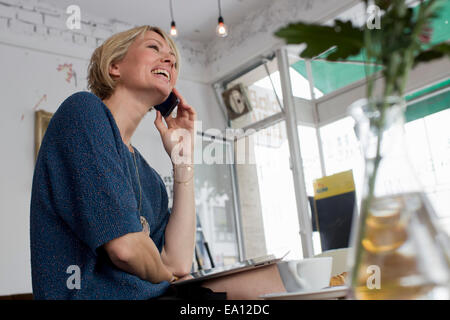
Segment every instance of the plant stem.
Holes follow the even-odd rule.
[[[371,31],[366,28],[364,35],[365,44],[368,62],[372,53],[376,59],[376,63],[382,62],[385,67],[384,72],[385,85],[383,99],[380,106],[373,97],[373,76],[370,75],[368,66],[365,66],[367,85],[367,98],[369,104],[375,103],[375,108],[380,112],[378,118],[374,120],[370,118],[370,129],[375,129],[377,137],[376,154],[373,159],[366,158],[367,163],[373,165],[370,172],[366,169],[366,174],[365,178],[367,183],[361,206],[359,221],[359,227],[357,233],[357,241],[354,245],[356,250],[354,269],[352,273],[352,286],[355,288],[359,286],[358,280],[359,272],[361,266],[364,249],[362,244],[366,233],[366,221],[370,213],[372,203],[375,199],[375,191],[377,175],[382,159],[381,150],[383,135],[385,129],[386,115],[390,105],[389,96],[395,95],[402,99],[406,86],[406,84],[409,73],[413,66],[416,52],[422,48],[419,40],[420,34],[429,21],[431,16],[431,9],[437,0],[430,0],[428,1],[421,1],[417,19],[412,28],[409,38],[411,41],[407,46],[399,50],[396,50],[395,54],[383,55],[377,49],[376,45],[381,43],[373,43]],[[388,34],[387,47],[391,46],[393,42],[397,41],[394,33]],[[369,105],[370,108],[374,107]]]
[[[377,132],[377,138],[376,155],[373,164],[374,164],[372,172],[368,173],[368,188],[366,198],[362,200],[360,215],[359,220],[360,221],[358,233],[358,243],[356,243],[357,249],[356,253],[355,266],[357,271],[360,265],[363,251],[362,245],[362,241],[365,237],[366,226],[365,223],[369,214],[370,209],[372,202],[374,199],[375,184],[378,171],[382,159],[381,150],[385,121],[386,113],[389,103],[387,100],[390,96],[394,86],[393,81],[391,78],[390,81],[386,83],[386,85],[381,108],[380,109],[379,121],[375,121],[375,124]],[[358,272],[352,272],[352,283],[357,286]],[[370,99],[367,103],[373,103]]]

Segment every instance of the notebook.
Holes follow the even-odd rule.
[[[171,283],[171,285],[175,286],[207,280],[250,270],[253,269],[274,264],[282,260],[289,252],[289,251],[281,257],[277,257],[271,254],[271,255],[264,256],[245,260],[231,265],[202,270],[189,274],[193,277],[191,279],[179,280],[175,282]]]

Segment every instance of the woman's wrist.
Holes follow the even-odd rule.
[[[194,164],[190,163],[182,163],[178,164],[172,164],[173,170],[180,170],[193,171],[194,167]]]
[[[179,184],[183,184],[187,185],[192,179],[193,181],[194,173],[194,165],[192,164],[174,164],[173,167],[173,173],[174,183]]]

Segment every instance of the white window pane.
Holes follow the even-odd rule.
[[[254,134],[254,139],[255,161],[257,165],[258,182],[260,194],[266,244],[267,252],[273,254],[280,256],[284,254],[290,249],[287,259],[299,259],[303,257],[301,241],[299,234],[299,226],[292,174],[290,167],[289,160],[290,154],[288,141],[286,135],[285,122],[281,123],[260,131]]]
[[[354,130],[354,121],[352,117],[347,117],[322,127],[320,129],[325,166],[326,174],[328,176],[340,172],[348,170],[352,170],[356,189],[356,195],[359,203],[364,173],[364,158],[361,152],[360,145]]]
[[[418,178],[429,198],[435,210],[438,217],[447,219],[446,222],[450,217],[450,131],[447,126],[450,122],[450,109],[449,109],[430,115],[424,118],[409,122],[405,126],[405,130],[408,143],[408,150],[410,157]],[[446,226],[447,232],[449,232],[449,223],[447,221]]]
[[[305,183],[308,196],[314,196],[313,181],[316,179],[322,177],[321,167],[320,162],[320,158],[316,130],[314,127],[302,126],[298,126],[299,137],[302,159],[305,179]]]
[[[436,178],[434,173],[430,147],[427,136],[423,119],[419,119],[405,124],[406,139],[408,148],[408,154],[415,171],[418,179],[424,187],[434,186],[436,182]]]
[[[293,96],[309,100],[311,100],[311,94],[309,85],[309,81],[305,78],[293,68],[289,68]],[[271,74],[271,78],[276,92],[278,96],[282,99],[282,94],[281,83],[279,75],[279,70]],[[273,90],[272,85],[268,76],[254,83],[253,85],[266,89]],[[314,91],[316,99],[322,97],[323,93],[315,87]]]
[[[437,185],[450,185],[450,131],[449,127],[450,121],[450,109],[436,113],[426,117],[424,119],[425,124],[429,138],[430,148],[433,160],[433,167],[436,172],[436,181]]]
[[[210,267],[210,263],[204,243],[205,240],[208,244],[212,257],[216,266],[221,266],[234,263],[238,261],[238,249],[235,219],[233,201],[233,193],[231,173],[231,165],[227,164],[215,164],[201,163],[195,165],[195,198],[198,228],[196,238],[198,249],[204,264],[204,268]],[[225,155],[229,154],[228,150],[231,146],[220,141],[211,141],[203,138],[197,134],[196,139],[196,147],[203,152],[203,161],[209,153],[205,152],[206,148],[211,148],[215,146],[217,150],[221,150],[224,156],[220,160],[226,161]]]

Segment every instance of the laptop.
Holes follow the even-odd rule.
[[[262,267],[278,263],[280,261],[289,253],[289,251],[281,257],[276,258],[273,254],[245,260],[231,265],[202,270],[197,271],[190,274],[192,278],[188,279],[175,281],[170,285],[177,286],[192,283],[199,282],[224,276],[229,275]]]

